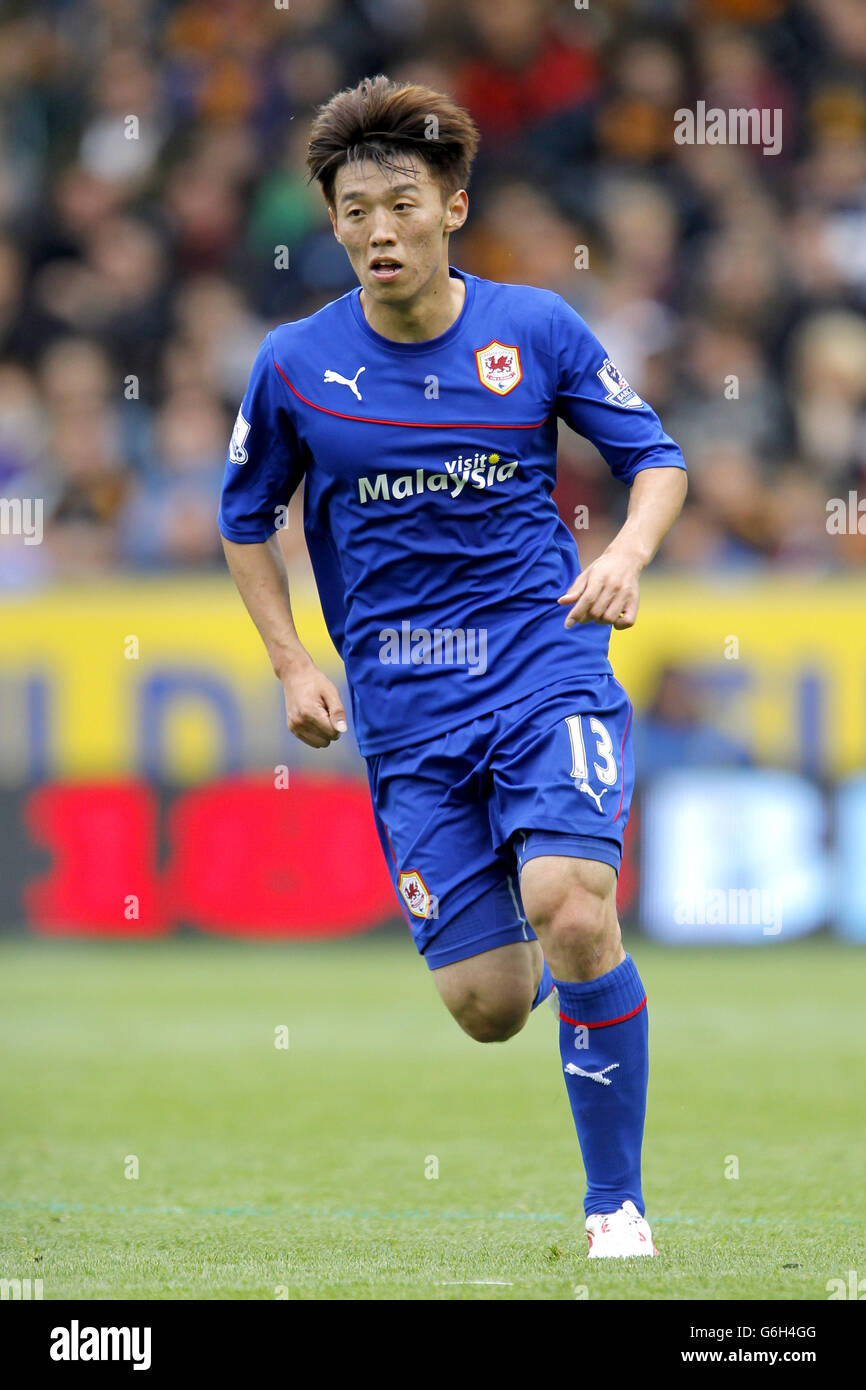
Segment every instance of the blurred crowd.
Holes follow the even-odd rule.
[[[866,9],[863,0],[593,0],[581,8],[564,0],[31,0],[11,1],[0,18],[0,498],[44,498],[46,539],[37,547],[0,535],[0,586],[11,588],[126,571],[200,570],[223,564],[215,518],[228,438],[257,345],[272,325],[307,314],[355,283],[343,251],[333,239],[319,190],[306,185],[303,156],[312,112],[336,90],[377,71],[449,91],[470,109],[483,133],[467,228],[452,241],[452,263],[483,276],[553,288],[583,315],[632,385],[654,405],[691,466],[690,504],[657,562],[673,570],[807,567],[820,573],[864,564],[866,536],[828,532],[827,502],[866,488]],[[567,522],[587,505],[590,529],[579,537],[585,562],[600,551],[620,523],[627,499],[591,447],[563,427],[558,502]],[[766,156],[758,145],[676,144],[674,112],[702,101],[714,107],[782,111],[782,151]],[[296,502],[284,542],[290,560],[303,563]]]

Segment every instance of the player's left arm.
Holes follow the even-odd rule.
[[[675,467],[652,467],[638,471],[632,484],[626,522],[600,557],[585,568],[558,602],[570,607],[564,623],[568,629],[578,622],[611,623],[617,630],[631,627],[636,620],[639,602],[639,580],[642,571],[655,555],[661,543],[680,513],[687,493],[687,475],[683,469]]]
[[[687,490],[687,477],[682,453],[675,441],[666,434],[655,411],[632,389],[581,317],[560,296],[555,296],[550,331],[550,355],[556,378],[556,413],[598,448],[615,478],[631,488],[626,522],[601,556],[583,570],[557,602],[569,609],[564,626],[587,622],[610,623],[618,629],[632,627],[637,617],[640,576],[681,511]]]

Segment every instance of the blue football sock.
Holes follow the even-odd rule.
[[[630,1198],[643,1216],[645,1210],[641,1186],[641,1156],[648,1078],[648,1027],[645,990],[632,958],[627,954],[625,960],[600,978],[583,983],[556,980],[560,1013],[560,1046],[566,1087],[585,1167],[588,1186],[584,1204],[586,1215],[613,1212]]]
[[[539,986],[531,1006],[532,1011],[549,996],[554,986],[552,974],[546,960],[543,963],[543,970]]]

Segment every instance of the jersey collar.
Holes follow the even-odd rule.
[[[428,354],[450,344],[464,328],[474,300],[476,278],[449,265],[449,277],[463,279],[465,287],[464,304],[456,320],[444,333],[432,339],[409,342],[399,342],[388,338],[375,331],[367,321],[360,303],[360,286],[350,293],[349,302],[352,313],[361,331],[382,350],[393,352],[401,356],[408,355]]]

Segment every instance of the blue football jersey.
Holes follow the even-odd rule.
[[[615,477],[628,485],[644,467],[685,467],[681,452],[650,407],[633,391],[579,315],[557,294],[532,287],[495,283],[452,269],[465,283],[465,303],[455,323],[436,339],[406,343],[386,339],[367,324],[358,287],[302,321],[280,325],[267,335],[257,355],[229,445],[219,516],[220,532],[235,543],[263,542],[283,523],[291,495],[304,478],[304,528],[326,624],[345,665],[358,744],[364,755],[407,746],[572,676],[608,673],[609,624],[563,625],[567,610],[556,602],[580,571],[576,540],[554,505],[558,416],[597,446]]]

